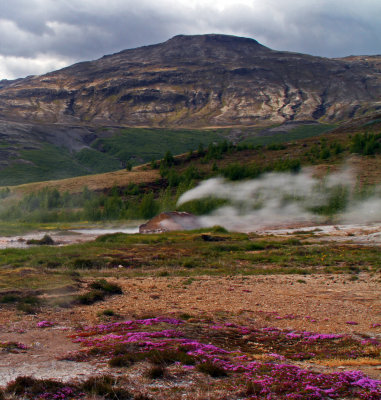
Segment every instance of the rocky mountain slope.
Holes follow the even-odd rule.
[[[209,126],[250,125],[284,122],[294,120],[339,121],[381,109],[381,56],[363,57],[349,57],[342,59],[331,59],[280,51],[275,51],[263,46],[253,39],[221,35],[184,36],[180,35],[160,44],[123,51],[94,61],[80,63],[45,75],[10,81],[0,81],[0,118],[41,123],[59,123],[97,125],[160,126],[204,127]]]

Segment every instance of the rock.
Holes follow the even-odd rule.
[[[139,227],[139,233],[161,233],[171,231],[188,230],[197,229],[201,227],[197,217],[190,213],[184,212],[179,212],[176,211],[172,212],[165,212],[160,214],[144,224]]]

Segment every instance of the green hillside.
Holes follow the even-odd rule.
[[[28,141],[15,144],[4,142],[1,149],[4,153],[3,166],[0,170],[0,186],[11,186],[25,183],[61,179],[107,172],[119,170],[129,164],[134,166],[162,158],[168,150],[173,154],[181,154],[197,149],[201,143],[205,148],[211,143],[218,143],[225,140],[255,145],[262,144],[282,143],[288,141],[317,135],[332,129],[334,125],[310,124],[296,125],[282,132],[261,128],[233,128],[200,130],[184,130],[129,128],[120,129],[110,128],[99,128],[96,137],[89,145],[83,144],[80,150],[70,148],[70,144],[58,145],[58,138],[54,142],[38,141],[38,137],[29,136]]]

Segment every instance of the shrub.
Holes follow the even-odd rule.
[[[168,365],[172,364],[176,362],[180,362],[186,365],[194,365],[196,360],[194,356],[188,355],[185,351],[177,350],[165,350],[157,351],[159,350],[154,350],[147,353],[147,358],[153,363],[157,365]]]
[[[266,149],[275,151],[279,150],[283,150],[287,148],[288,147],[284,144],[271,144],[266,147],[268,148]]]
[[[158,213],[159,207],[154,198],[154,194],[152,192],[148,194],[147,194],[143,197],[139,207],[139,214],[140,214],[142,218],[151,218]]]
[[[350,151],[353,153],[356,153],[367,156],[368,155],[372,155],[379,152],[381,148],[380,137],[381,139],[381,134],[373,134],[366,133],[362,134],[356,134],[352,139],[350,147]]]
[[[115,387],[116,381],[114,377],[107,375],[103,375],[105,376],[92,377],[82,383],[81,388],[84,391],[92,395],[102,396],[106,399],[119,400],[129,400],[134,398],[127,390],[117,387]]]
[[[93,290],[77,296],[77,301],[81,304],[86,305],[90,305],[98,301],[100,301],[104,300],[105,295],[102,291],[98,290]]]
[[[18,396],[23,396],[27,395],[28,398],[36,398],[40,395],[47,392],[49,393],[53,393],[60,389],[64,387],[63,383],[57,381],[46,379],[37,379],[30,377],[22,376],[24,377],[18,377],[13,381],[8,384],[6,388],[6,392]]]
[[[42,239],[31,239],[26,242],[27,244],[34,245],[54,245],[55,243],[54,241],[49,235],[45,234]]]
[[[196,369],[200,372],[207,374],[214,378],[219,377],[226,377],[227,375],[226,371],[222,368],[215,364],[210,361],[206,361],[197,365]]]
[[[3,199],[9,196],[10,194],[10,190],[7,186],[7,188],[1,189],[0,192],[0,199]]]
[[[175,164],[175,160],[171,152],[169,151],[167,151],[164,156],[163,161],[162,159],[161,165],[164,165],[166,167],[170,167],[174,165]]]
[[[103,310],[102,313],[101,311],[99,315],[107,316],[112,317],[110,316],[114,316],[116,315],[114,311],[110,309],[105,309],[107,310]]]
[[[156,379],[163,378],[166,372],[166,370],[164,366],[160,365],[156,365],[149,368],[146,373],[147,377],[151,379]]]
[[[105,297],[115,294],[123,294],[121,287],[119,285],[107,282],[104,278],[93,282],[89,285],[90,291],[76,297],[76,300],[79,304],[88,305],[95,303],[95,302],[104,300]]]
[[[123,292],[120,286],[109,282],[104,279],[102,279],[94,282],[90,284],[90,288],[96,291],[100,291],[105,293],[106,294],[122,294]]]
[[[72,263],[73,268],[76,269],[91,269],[93,266],[93,261],[88,259],[75,259]]]
[[[129,357],[128,355],[123,355],[121,356],[116,356],[110,359],[108,363],[109,366],[112,367],[118,367],[116,368],[123,367],[127,367],[131,365],[136,361],[133,357]]]
[[[8,295],[2,295],[4,296],[0,297],[0,303],[8,304],[13,303],[15,303],[19,301],[20,297],[10,294],[6,294]]]
[[[134,183],[130,183],[127,187],[125,193],[125,195],[138,195],[140,193],[140,189],[138,185]]]

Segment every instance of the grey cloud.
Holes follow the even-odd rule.
[[[217,7],[218,1],[205,0],[194,3],[183,0],[144,0],[137,2],[130,0],[100,0],[96,2],[88,0],[14,0],[10,2],[3,0],[0,4],[0,49],[1,63],[6,64],[9,57],[22,57],[35,60],[42,56],[71,63],[76,61],[92,59],[124,49],[163,41],[176,34],[221,33],[241,35],[255,38],[263,44],[275,49],[295,51],[325,56],[343,56],[353,54],[370,54],[381,53],[381,3],[377,0],[364,0],[360,3],[350,0],[344,2],[340,0],[312,0],[308,2],[300,0],[279,1],[271,0],[243,0],[244,5],[233,1],[223,3],[228,5],[222,9]],[[13,74],[14,77],[24,69],[21,65]],[[41,73],[41,68],[36,72],[30,69],[29,73]],[[6,69],[0,65],[0,73]],[[28,68],[25,64],[25,75]]]

